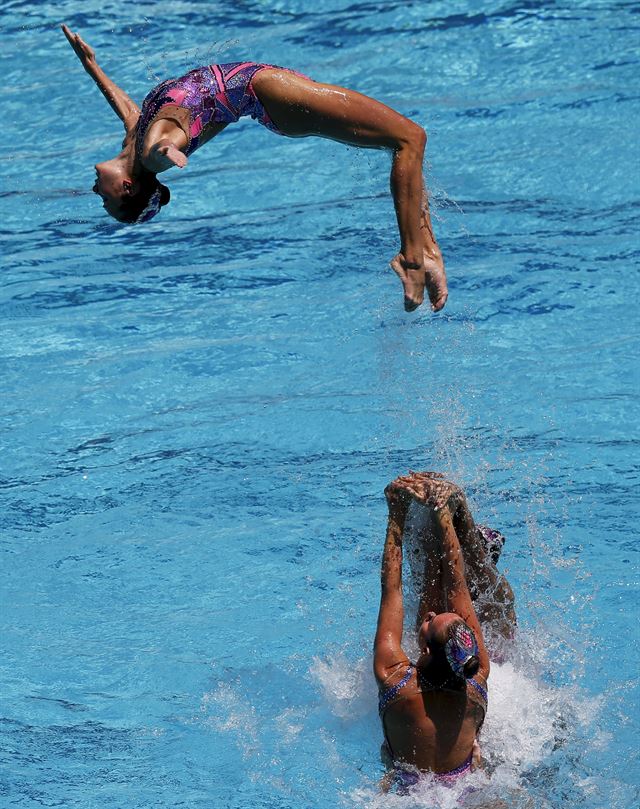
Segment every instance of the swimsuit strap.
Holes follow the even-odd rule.
[[[474,678],[468,678],[467,683],[473,687],[480,698],[485,714],[488,706],[488,693],[487,689],[483,686]]]
[[[379,697],[379,713],[382,714],[389,703],[409,681],[411,677],[414,668],[413,664],[410,663],[403,678],[395,685],[384,690]]]
[[[478,734],[484,722],[488,708],[488,691],[486,687],[486,680],[484,686],[474,678],[468,678],[467,683],[471,688],[467,691],[469,700],[475,703],[477,707],[481,710],[482,716],[478,717],[477,732]]]

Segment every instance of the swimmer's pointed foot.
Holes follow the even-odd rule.
[[[424,302],[425,272],[424,268],[416,268],[406,267],[402,254],[398,254],[391,261],[389,266],[398,276],[402,283],[404,291],[404,308],[406,312],[411,312],[418,308]]]
[[[439,311],[445,306],[448,296],[447,280],[442,257],[439,251],[437,253],[429,252],[425,249],[423,252],[423,263],[425,274],[425,281],[428,292],[432,310],[435,312]]]

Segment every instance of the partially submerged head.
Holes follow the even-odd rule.
[[[110,160],[95,165],[96,181],[92,190],[103,199],[103,207],[114,218],[121,222],[130,223],[141,223],[149,221],[159,212],[160,208],[168,203],[170,199],[169,189],[158,181],[155,174],[144,171],[138,176],[134,176],[121,156]]]
[[[479,668],[478,646],[474,631],[455,613],[444,613],[436,614],[432,612],[427,615],[418,632],[418,636],[421,652],[420,665],[432,667],[440,671],[443,676],[453,674],[457,679],[469,678],[475,675]]]

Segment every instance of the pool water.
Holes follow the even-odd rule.
[[[15,3],[2,5],[3,133],[0,198],[2,412],[1,805],[9,807],[206,807],[283,809],[484,806],[601,809],[640,806],[638,683],[638,546],[633,534],[638,480],[638,205],[638,7],[632,2],[370,2],[271,0],[263,2]],[[474,773],[471,797],[426,783],[410,797],[378,793],[380,732],[371,662],[385,521],[384,485],[407,468],[443,470],[464,485],[477,516],[508,536],[501,564],[516,592],[520,630],[512,659],[493,667],[483,749],[493,777]],[[94,163],[116,154],[122,129],[57,29],[62,20],[85,35],[107,72],[139,101],[158,80],[207,62],[249,59],[280,64],[375,96],[426,126],[435,225],[449,272],[450,300],[442,314],[402,312],[400,285],[386,264],[398,247],[388,183],[389,157],[320,140],[278,138],[249,119],[231,127],[191,158],[187,171],[167,174],[173,201],[152,224],[136,230],[111,222],[92,193]]]

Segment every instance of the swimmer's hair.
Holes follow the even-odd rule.
[[[158,182],[158,186],[161,192],[161,196],[160,203],[161,207],[167,205],[170,200],[170,191],[168,187]]]
[[[168,187],[162,184],[153,175],[149,180],[143,181],[141,189],[136,195],[128,198],[121,204],[119,213],[122,221],[128,223],[136,223],[139,221],[147,221],[155,216],[159,209],[169,203],[170,199],[170,192]],[[159,192],[159,207],[147,217],[142,216],[150,201],[156,192]]]
[[[463,667],[463,671],[465,679],[469,679],[473,677],[478,671],[480,666],[480,662],[477,656],[473,655],[466,661]]]

